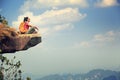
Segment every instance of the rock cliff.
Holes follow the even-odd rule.
[[[0,29],[0,54],[11,53],[13,53],[17,51],[25,50],[29,49],[29,48],[34,46],[40,43],[41,42],[41,38],[40,34],[18,34],[14,28],[7,27],[3,27],[1,28]]]

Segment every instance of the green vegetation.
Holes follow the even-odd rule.
[[[5,17],[0,15],[0,22],[6,25],[8,25],[8,22]]]
[[[16,61],[15,58],[16,58],[14,55],[13,59],[9,60],[7,57],[0,55],[1,66],[0,67],[0,80],[5,80],[3,79],[8,80],[22,80],[22,74],[21,76],[22,71],[20,70],[21,62],[20,61],[14,62]]]
[[[20,69],[21,65],[21,62],[20,61],[16,61],[16,57],[15,56],[11,59],[9,59],[1,54],[0,55],[0,64],[1,62],[0,67],[0,80],[23,80],[22,75],[22,70]],[[26,80],[31,80],[31,78],[27,77]]]
[[[1,48],[0,50],[0,54],[2,52]]]

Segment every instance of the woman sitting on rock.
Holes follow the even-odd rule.
[[[38,28],[34,26],[29,25],[30,19],[29,17],[24,17],[23,23],[22,21],[19,27],[20,33],[23,34],[28,34],[37,33],[36,29],[37,31],[38,29]]]

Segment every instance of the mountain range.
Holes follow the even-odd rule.
[[[45,76],[41,78],[35,79],[38,80],[120,80],[120,71],[105,70],[101,69],[95,69],[97,70],[93,70],[87,73],[83,74],[64,74],[60,75],[62,74],[57,74]]]

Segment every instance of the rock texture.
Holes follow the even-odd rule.
[[[25,50],[29,49],[29,48],[34,46],[40,43],[41,42],[41,38],[40,34],[18,34],[14,28],[5,27],[1,27],[3,28],[0,28],[0,54],[11,53],[13,53],[17,51]]]

